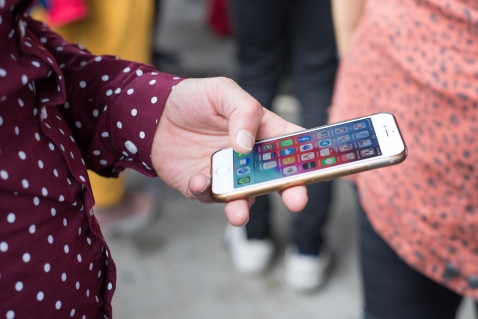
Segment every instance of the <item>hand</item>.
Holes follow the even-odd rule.
[[[210,165],[211,155],[218,150],[232,146],[237,152],[246,153],[251,152],[255,140],[298,131],[302,128],[288,122],[271,112],[263,108],[260,104],[233,81],[225,78],[209,78],[207,79],[188,79],[181,82],[174,88],[167,101],[154,138],[152,150],[152,163],[158,175],[163,181],[189,198],[195,198],[203,202],[212,202],[210,195]],[[234,225],[242,225],[247,222],[250,207],[255,199],[229,201],[224,208],[229,222]],[[306,187],[301,186],[285,190],[281,193],[284,204],[292,211],[301,211],[307,203]]]

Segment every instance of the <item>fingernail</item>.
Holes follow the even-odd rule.
[[[236,138],[236,142],[243,148],[247,150],[252,150],[253,148],[254,142],[252,134],[245,130],[240,130],[237,134]]]

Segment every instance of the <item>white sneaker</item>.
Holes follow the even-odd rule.
[[[272,240],[268,239],[264,240],[260,240],[256,239],[248,240],[245,227],[235,227],[231,225],[227,225],[225,233],[225,241],[231,255],[233,264],[236,270],[241,273],[247,275],[258,275],[264,272],[269,266],[273,257],[274,247]]]
[[[325,274],[331,261],[331,251],[325,246],[322,248],[319,256],[315,256],[299,254],[296,248],[290,246],[286,249],[285,256],[285,280],[288,285],[295,290],[302,292],[310,292],[319,288],[323,283],[325,278]]]

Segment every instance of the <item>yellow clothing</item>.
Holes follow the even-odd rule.
[[[103,55],[114,55],[123,59],[150,64],[154,13],[154,0],[90,0],[88,4],[89,16],[83,20],[59,27],[51,26],[54,31],[59,33],[70,42],[81,44],[94,54]],[[106,208],[114,205],[120,201],[125,191],[125,182],[124,173],[119,179],[102,177],[93,172],[89,171],[89,175],[97,207]],[[45,12],[36,8],[31,14],[37,19],[48,22]]]

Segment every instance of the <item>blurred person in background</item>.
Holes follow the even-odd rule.
[[[279,93],[281,80],[287,73],[291,74],[294,94],[299,100],[301,107],[301,125],[307,128],[317,127],[327,123],[327,109],[330,105],[337,65],[336,49],[331,11],[331,4],[329,0],[231,0],[232,28],[238,44],[238,83],[264,106],[269,109],[275,96]],[[291,241],[286,250],[285,259],[285,278],[288,285],[299,291],[313,291],[322,284],[326,270],[331,260],[331,253],[323,237],[324,226],[332,195],[331,182],[323,182],[307,186],[310,195],[308,204],[302,212],[293,215]],[[260,274],[270,266],[274,250],[271,227],[271,208],[269,196],[262,196],[257,198],[251,209],[250,219],[244,227],[236,228],[229,225],[226,230],[226,240],[235,267],[239,272],[247,274]]]
[[[407,1],[397,0],[379,1],[335,0],[334,4],[338,38],[343,40],[342,57],[330,119],[334,122],[378,112],[391,112],[396,116],[409,151],[407,160],[399,165],[358,174],[353,179],[357,187],[360,201],[359,210],[360,250],[365,299],[364,319],[446,319],[455,318],[458,307],[464,296],[478,300],[478,141],[478,3],[474,1],[451,0]]]
[[[52,0],[45,0],[32,13],[34,17],[44,21],[55,31],[71,42],[81,44],[94,54],[101,55],[113,55],[123,59],[143,63],[151,63],[153,44],[151,40],[154,28],[153,18],[157,18],[155,1],[149,0],[78,0],[74,1]],[[127,171],[117,178],[105,178],[92,171],[88,171],[95,198],[95,208],[96,216],[102,227],[103,232],[116,234],[134,231],[146,225],[154,216],[154,197],[145,190],[127,191]]]

